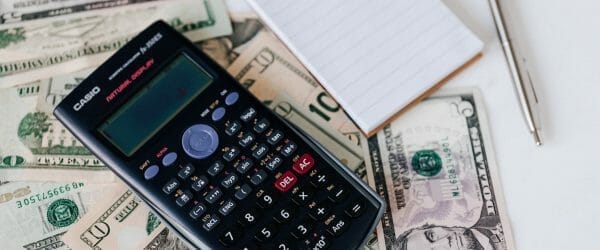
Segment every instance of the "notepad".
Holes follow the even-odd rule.
[[[427,91],[478,55],[484,44],[439,0],[301,0],[249,0],[250,5],[254,8],[262,19],[299,59],[348,114],[361,130],[367,135],[371,134],[416,100],[424,96]]]

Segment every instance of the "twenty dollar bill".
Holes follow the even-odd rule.
[[[422,102],[385,127],[364,145],[369,183],[388,205],[381,223],[377,229],[379,249],[514,249],[512,237],[490,139],[484,107],[477,90],[457,92],[443,92]]]

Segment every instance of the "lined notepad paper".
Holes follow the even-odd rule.
[[[302,0],[248,0],[266,23],[340,104],[363,132],[368,135],[422,94],[477,55],[482,49],[483,43],[439,0]]]

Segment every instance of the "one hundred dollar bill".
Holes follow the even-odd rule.
[[[50,1],[7,0],[0,1],[0,25],[17,24],[30,21],[38,21],[42,20],[46,21],[50,19],[66,15],[84,14],[84,13],[96,10],[115,8],[121,7],[134,4],[147,2],[156,0],[130,0],[126,1],[120,0],[72,0]]]
[[[62,237],[69,228],[89,211],[95,207],[96,201],[100,200],[104,194],[103,190],[112,188],[113,184],[92,184],[79,182],[57,183],[25,182],[11,182],[0,185],[0,239],[2,249],[68,249],[62,241]]]
[[[148,209],[144,203],[121,183],[111,190],[105,190],[105,197],[95,205],[93,210],[72,226],[62,239],[71,249],[134,249],[147,239],[154,231],[162,231],[164,227],[159,219]]]
[[[43,21],[28,22],[18,25],[4,28],[0,27],[0,88],[46,78],[50,75],[58,75],[97,65],[107,58],[116,50],[124,45],[134,36],[153,22],[160,19],[164,20],[191,40],[197,41],[230,34],[231,27],[224,3],[220,0],[180,0],[176,1],[154,1],[116,8],[91,11],[81,15],[66,15],[50,21]]]
[[[340,105],[335,102],[302,65],[270,32],[260,32],[243,52],[227,69],[236,79],[259,99],[269,105],[279,93],[285,93],[293,98],[307,109],[310,120],[321,120],[347,137],[351,144],[359,145],[361,133],[343,111]]]
[[[377,228],[379,249],[514,249],[511,230],[505,208],[498,172],[490,139],[484,107],[477,90],[461,91],[441,92],[417,105],[370,138],[364,146],[369,183],[387,203],[387,208],[380,224]]]
[[[107,170],[102,163],[95,157],[53,116],[52,111],[55,106],[90,73],[92,69],[87,69],[10,88],[0,89],[0,99],[3,107],[0,111],[0,135],[0,177],[7,180],[22,181],[42,180],[61,181],[71,180],[75,176],[90,182],[110,182],[115,180],[114,174]]]

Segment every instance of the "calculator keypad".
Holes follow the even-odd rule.
[[[294,249],[315,246],[321,249],[330,245],[332,240],[343,235],[353,220],[359,218],[365,211],[365,202],[360,199],[349,199],[348,194],[353,192],[352,188],[344,184],[326,163],[320,165],[319,158],[278,122],[273,121],[253,107],[235,107],[241,97],[237,92],[226,94],[225,101],[217,104],[212,112],[207,112],[207,118],[212,121],[211,125],[197,124],[186,129],[181,138],[184,155],[169,151],[160,159],[163,166],[174,170],[174,174],[162,187],[162,194],[173,198],[174,203],[184,211],[187,217],[205,231],[210,233],[224,247],[245,248],[275,248]],[[159,168],[147,167],[144,177],[151,179],[158,174]]]

